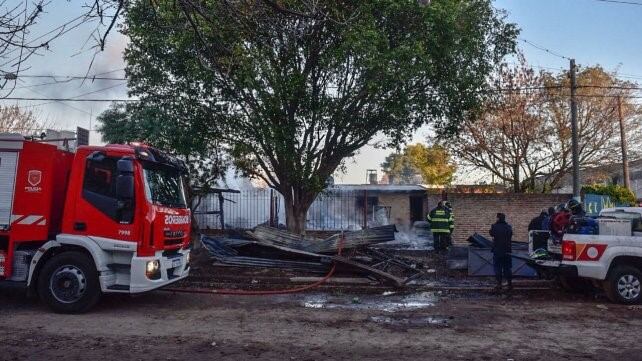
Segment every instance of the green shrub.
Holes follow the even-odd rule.
[[[582,192],[585,194],[591,194],[606,195],[610,196],[613,202],[619,205],[625,205],[632,206],[636,204],[636,198],[634,193],[630,190],[623,186],[618,185],[614,184],[605,185],[601,184],[594,184],[592,185],[586,185],[582,187]]]

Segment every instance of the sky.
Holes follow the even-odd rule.
[[[519,45],[530,64],[553,71],[568,69],[568,60],[560,56],[575,58],[580,66],[602,65],[608,70],[617,70],[620,76],[628,80],[642,82],[642,0],[628,0],[622,2],[638,2],[639,6],[611,0],[495,0],[495,7],[506,10],[508,21],[516,23],[521,30]],[[115,32],[108,38],[106,50],[95,55],[95,40],[90,37],[96,23],[80,26],[70,31],[70,26],[63,29],[69,31],[51,43],[49,49],[31,57],[20,73],[27,75],[57,75],[56,79],[25,77],[20,77],[10,97],[67,98],[71,97],[111,99],[123,99],[127,97],[126,80],[73,80],[62,83],[44,84],[68,80],[63,76],[79,76],[99,74],[104,77],[120,78],[124,76],[122,54],[127,42],[125,37]],[[106,102],[56,102],[13,100],[0,100],[1,105],[15,104],[33,110],[51,127],[61,129],[73,129],[77,126],[94,129],[96,125],[96,116],[110,105]],[[27,37],[27,42],[81,15],[86,0],[56,0],[49,3],[40,21]],[[346,173],[336,175],[336,181],[343,183],[364,183],[367,169],[378,169],[381,175],[380,165],[392,149],[377,149],[372,146],[366,146],[353,158],[346,161]],[[424,142],[430,133],[429,127],[424,127],[416,132],[411,142]],[[480,180],[461,169],[456,180],[467,182]],[[92,130],[90,140],[93,144],[101,144],[100,134]],[[23,0],[8,0],[4,6],[14,6]]]

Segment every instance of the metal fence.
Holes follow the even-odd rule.
[[[227,229],[250,229],[260,224],[268,224],[274,226],[286,224],[285,211],[283,197],[277,192],[271,189],[251,189],[243,190],[239,194],[225,193],[223,203],[222,216],[220,210],[219,194],[213,194],[203,197],[199,206],[195,211],[195,217],[201,229],[222,229],[221,216]],[[308,212],[306,222],[306,229],[323,231],[356,230],[371,226],[388,224],[390,207],[379,206],[377,197],[369,197],[366,192],[356,191],[328,191],[320,194],[311,206]]]
[[[222,194],[223,200],[223,208],[221,213],[219,194],[209,194],[201,199],[199,206],[195,209],[195,217],[201,229],[222,229],[221,217],[222,217],[226,228],[241,229],[250,229],[260,224],[279,224],[279,215],[285,214],[284,210],[271,210],[274,206],[274,202],[282,204],[281,195],[271,189],[262,189],[258,189],[244,190],[239,193],[226,193]]]

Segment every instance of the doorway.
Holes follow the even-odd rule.
[[[409,196],[410,206],[410,219],[411,223],[418,221],[424,221],[424,196]]]

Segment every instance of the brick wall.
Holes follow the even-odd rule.
[[[465,193],[453,194],[447,194],[447,199],[451,202],[455,215],[455,231],[453,235],[454,242],[459,243],[465,242],[470,235],[476,232],[488,237],[489,228],[496,220],[496,213],[501,212],[506,214],[508,223],[513,226],[514,234],[513,240],[526,242],[528,238],[528,225],[532,218],[536,217],[543,209],[564,203],[572,196],[568,194],[512,194],[508,193],[492,194],[475,194]],[[430,209],[434,208],[443,195],[439,194],[429,194],[427,202]]]

